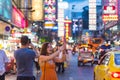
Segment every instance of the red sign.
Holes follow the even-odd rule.
[[[18,9],[14,6],[13,5],[13,9],[12,20],[14,24],[21,28],[24,28],[28,26],[28,22],[24,17],[23,13]]]
[[[116,11],[115,6],[104,6],[104,14],[116,14]]]
[[[105,3],[103,9],[104,9],[103,13],[102,18],[104,22],[109,21],[117,21],[118,19],[118,0],[103,0],[108,2],[103,2]]]

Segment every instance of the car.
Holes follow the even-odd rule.
[[[91,67],[93,65],[94,61],[94,56],[92,52],[90,51],[83,51],[79,53],[78,60],[78,66],[82,66],[87,63],[91,63]]]
[[[110,51],[103,55],[99,61],[97,65],[95,65],[94,70],[94,80],[120,80],[120,50],[114,50]]]

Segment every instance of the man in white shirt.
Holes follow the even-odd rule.
[[[7,56],[6,55],[5,51],[0,49],[0,80],[5,80],[5,76],[6,66],[8,62],[9,61]]]

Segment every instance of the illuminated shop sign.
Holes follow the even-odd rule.
[[[116,13],[115,6],[104,6],[104,14],[115,14]]]
[[[48,21],[52,21],[50,20],[55,21],[56,19],[56,0],[45,0],[44,2],[44,6],[45,10],[44,8],[45,16],[45,20]]]
[[[118,0],[118,13],[120,16],[120,0]]]
[[[65,33],[66,36],[66,38],[67,40],[70,36],[70,28],[71,20],[66,20],[64,21],[65,27],[66,32],[65,30],[66,35]]]
[[[89,0],[89,30],[96,30],[96,0]]]
[[[67,9],[68,7],[68,2],[62,1],[58,3],[58,7],[61,9]]]
[[[32,8],[34,11],[32,13],[32,20],[34,21],[38,21],[43,20],[44,11],[43,8],[43,0],[32,0]]]
[[[11,0],[0,0],[0,17],[1,15],[4,19],[8,20],[11,20],[12,10],[12,4]]]
[[[102,17],[103,21],[107,21],[111,20],[115,21],[118,20],[118,15],[112,14],[114,15],[106,14],[105,16],[105,13]]]
[[[58,8],[58,21],[57,19],[58,23],[58,35],[59,37],[63,37],[64,35],[64,9]]]
[[[118,19],[118,7],[117,0],[109,0],[108,4],[110,5],[105,6],[107,5],[103,6],[103,13],[102,18],[104,22],[107,21],[117,21]]]
[[[45,17],[44,15],[45,24],[45,28],[49,28],[49,29],[54,27],[55,26],[56,16],[56,0],[45,0],[44,3],[44,9]]]
[[[27,21],[24,17],[23,13],[15,7],[13,5],[13,13],[12,18],[13,16],[12,22],[18,26],[19,27],[24,28],[28,26],[28,22]]]
[[[66,34],[65,35],[67,40],[69,37],[69,31],[70,31],[69,27],[70,27],[68,23],[65,23],[65,25],[66,33],[65,31]]]
[[[11,20],[12,10],[12,4],[11,0],[2,0],[5,1],[3,5],[5,5],[3,9],[4,9],[3,12],[4,18],[10,20]]]
[[[5,23],[1,21],[0,22],[0,27],[1,25],[0,30],[0,34],[5,34],[9,33],[10,29],[11,29],[9,24]],[[8,28],[9,26],[9,30]]]
[[[49,29],[53,28],[54,25],[55,27],[55,23],[51,21],[46,21],[44,26],[46,26],[44,27]]]
[[[0,0],[0,16],[4,15],[3,14],[3,0]]]

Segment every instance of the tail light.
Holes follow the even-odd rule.
[[[120,78],[120,72],[112,72],[112,74],[111,74],[113,78]]]

